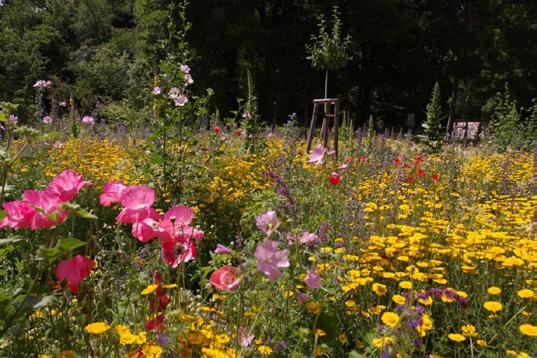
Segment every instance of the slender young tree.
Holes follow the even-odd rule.
[[[436,82],[433,89],[430,102],[427,106],[427,120],[421,125],[424,130],[424,134],[420,137],[432,151],[438,151],[441,147],[444,136],[442,129],[441,120],[442,122],[440,88],[438,82]]]

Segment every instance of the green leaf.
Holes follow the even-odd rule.
[[[41,246],[38,250],[38,255],[44,259],[50,262],[68,253],[73,250],[85,245],[86,243],[82,241],[75,238],[66,238],[58,241],[58,243],[52,248],[48,248]]]

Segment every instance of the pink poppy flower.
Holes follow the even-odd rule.
[[[57,266],[55,272],[56,277],[58,281],[67,281],[67,284],[73,294],[77,294],[79,291],[79,283],[88,276],[95,265],[95,261],[88,257],[77,255],[75,257],[61,261]]]
[[[36,209],[35,212],[31,218],[30,227],[33,230],[47,228],[51,227],[65,220],[66,216],[65,212],[58,207],[63,202],[58,195],[48,190],[41,191],[33,190],[28,190],[23,193],[23,201],[31,207]],[[52,215],[55,213],[56,217],[54,221],[47,215]]]
[[[78,175],[74,170],[70,169],[60,172],[60,174],[53,178],[47,189],[53,193],[58,195],[61,201],[68,201],[72,200],[77,193],[85,186],[90,186],[93,184],[89,181],[84,181],[82,175]]]
[[[124,208],[118,215],[116,219],[117,221],[125,223],[135,223],[143,220],[147,218],[152,218],[155,220],[159,220],[159,216],[155,209],[151,207],[155,200],[155,194],[154,190],[146,186],[130,186],[122,192],[120,203]]]
[[[215,254],[220,255],[227,254],[231,254],[233,251],[229,248],[225,246],[218,243],[216,248],[214,252]]]
[[[113,203],[120,203],[121,199],[122,192],[128,187],[122,183],[118,181],[111,181],[105,184],[103,192],[100,196],[100,204],[103,206],[109,206]]]
[[[184,226],[189,225],[192,221],[194,217],[194,213],[193,209],[187,206],[179,205],[168,210],[164,215],[163,219],[172,221],[175,225]]]
[[[268,236],[270,236],[277,228],[280,224],[280,222],[275,211],[270,209],[269,211],[262,213],[256,217],[256,225],[259,230]]]
[[[6,212],[6,216],[0,224],[0,228],[10,227],[11,228],[30,228],[32,219],[36,212],[36,210],[23,201],[14,201],[12,202],[6,202],[2,204],[3,207]]]
[[[307,276],[304,280],[304,281],[309,288],[315,289],[320,288],[320,276],[315,267],[313,267],[308,271]]]
[[[323,164],[324,162],[324,156],[328,150],[325,148],[320,144],[318,144],[314,149],[309,152],[309,160],[306,162],[309,164]]]
[[[195,246],[193,240],[181,241],[173,238],[171,239],[161,240],[161,244],[162,250],[161,254],[164,261],[173,268],[176,268],[179,264],[183,262],[187,262],[193,260],[197,255]]]
[[[258,265],[258,269],[266,275],[267,275],[270,280],[276,280],[282,276],[282,274],[279,268],[289,267],[288,254],[288,250],[278,250],[278,243],[265,238],[262,244],[259,243],[255,251],[255,255]]]
[[[242,277],[238,268],[230,265],[226,265],[213,272],[210,277],[210,281],[213,287],[219,290],[230,292],[234,291],[238,286],[242,278]]]
[[[147,218],[139,222],[133,223],[131,232],[133,236],[142,242],[148,242],[157,237],[158,222],[151,218]]]

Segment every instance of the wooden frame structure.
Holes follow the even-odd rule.
[[[337,159],[338,151],[338,143],[339,121],[339,98],[326,98],[324,99],[313,99],[313,112],[307,139],[307,152],[310,151],[313,139],[315,135],[317,117],[321,104],[324,108],[322,125],[321,129],[321,136],[324,148],[328,148],[330,125],[331,118],[334,122],[334,150]]]

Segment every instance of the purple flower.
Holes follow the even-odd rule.
[[[229,248],[225,246],[218,243],[216,248],[214,252],[218,255],[227,254],[231,254],[232,252],[233,251]]]
[[[280,224],[280,222],[275,211],[273,209],[268,211],[260,214],[256,219],[256,225],[259,230],[268,236],[270,236],[273,232]]]
[[[309,160],[306,162],[309,164],[323,164],[324,162],[324,156],[328,150],[325,148],[320,144],[314,148],[314,149],[309,152]]]
[[[300,292],[299,294],[298,292],[297,298],[299,302],[304,303],[306,300],[307,302],[307,297],[304,293]]]
[[[317,272],[316,267],[312,267],[308,272],[307,276],[304,281],[309,288],[315,289],[320,288],[320,274]]]
[[[161,88],[159,86],[155,86],[152,91],[152,94],[157,95],[159,95],[161,92]]]
[[[185,74],[189,74],[190,71],[190,67],[188,65],[184,64],[180,65],[180,71],[184,73]]]
[[[259,270],[269,277],[270,280],[276,280],[282,276],[282,274],[279,268],[289,267],[288,254],[288,250],[279,250],[277,242],[265,239],[261,245],[259,243],[255,251],[255,256],[257,260]]]
[[[16,124],[18,123],[18,117],[16,115],[12,114],[11,114],[8,119],[9,123]]]
[[[93,126],[95,123],[94,118],[90,116],[84,116],[81,120],[83,124],[87,125],[88,126]]]
[[[48,116],[45,116],[42,121],[44,122],[42,123],[48,124],[52,123],[53,120],[52,117]]]

